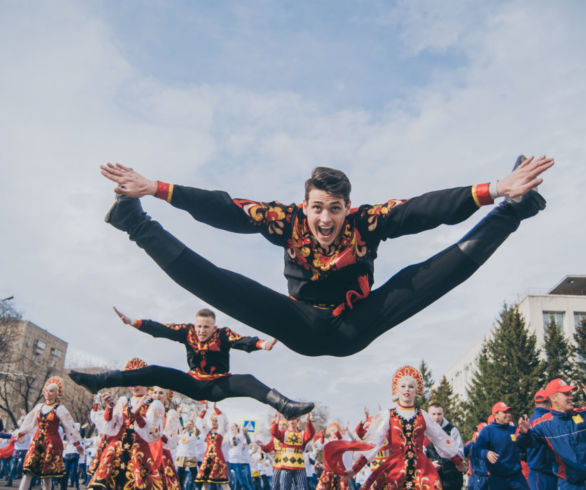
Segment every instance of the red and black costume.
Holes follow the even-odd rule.
[[[63,443],[58,428],[62,425],[68,437],[77,447],[80,443],[80,437],[69,412],[64,406],[57,403],[50,405],[45,403],[37,405],[25,418],[21,427],[14,432],[17,436],[29,433],[34,433],[23,463],[23,472],[43,478],[62,477],[65,473],[65,467],[63,459]]]
[[[263,341],[256,337],[242,336],[226,327],[216,329],[207,341],[198,341],[194,324],[163,324],[150,320],[139,320],[132,323],[136,328],[155,337],[163,337],[184,344],[187,352],[187,358],[190,370],[186,373],[176,369],[153,365],[137,369],[121,371],[117,370],[98,374],[71,372],[69,377],[93,391],[107,387],[124,386],[158,386],[178,392],[196,400],[218,401],[232,397],[250,397],[267,404],[280,411],[287,417],[300,415],[313,409],[313,404],[302,403],[289,400],[276,391],[261,383],[257,378],[249,374],[242,375],[229,373],[229,352],[233,348],[250,352],[262,349]]]
[[[162,481],[149,445],[159,440],[162,434],[162,424],[164,416],[164,408],[160,402],[149,398],[141,406],[135,416],[132,410],[133,404],[140,400],[135,398],[128,400],[122,396],[113,410],[113,415],[110,419],[94,420],[100,423],[98,429],[103,433],[108,435],[107,443],[100,455],[98,465],[88,485],[90,489],[124,489],[129,488],[163,490]]]
[[[339,235],[328,249],[321,248],[311,232],[301,205],[284,205],[277,201],[265,203],[232,198],[225,192],[204,190],[159,182],[156,195],[176,207],[187,211],[197,220],[218,228],[239,233],[260,233],[272,243],[284,248],[285,272],[290,296],[278,293],[244,276],[218,267],[188,248],[144,213],[138,200],[124,197],[116,202],[106,218],[112,225],[129,233],[129,237],[145,250],[174,281],[203,300],[236,319],[278,339],[297,352],[311,356],[325,355],[346,356],[360,351],[380,335],[424,308],[469,277],[519,225],[520,220],[538,213],[530,203],[504,203],[498,206],[461,241],[422,263],[405,268],[376,290],[371,291],[373,280],[373,264],[381,241],[434,228],[442,224],[456,224],[468,218],[482,205],[493,203],[488,184],[430,192],[408,200],[391,200],[379,205],[364,205],[351,210]]]

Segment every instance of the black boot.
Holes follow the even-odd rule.
[[[546,207],[546,201],[537,191],[531,190],[517,202],[507,199],[497,206],[469,232],[458,242],[458,247],[476,263],[480,265],[486,261],[511,233],[517,229],[521,221],[535,215]],[[516,162],[514,168],[524,161],[525,157],[521,155]]]
[[[128,384],[124,383],[122,375],[123,372],[118,370],[95,374],[92,374],[71,370],[68,374],[71,379],[77,384],[87,388],[90,392],[95,394],[102,388],[122,386],[128,386]]]
[[[310,412],[314,407],[314,403],[308,402],[301,402],[293,401],[287,398],[274,389],[271,389],[267,394],[264,402],[272,407],[282,414],[288,421]]]
[[[116,228],[128,233],[129,239],[135,242],[142,248],[163,268],[177,258],[185,248],[185,245],[169,233],[157,222],[152,220],[143,210],[139,199],[118,195],[115,201],[105,217],[105,221]]]

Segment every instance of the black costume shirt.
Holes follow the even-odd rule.
[[[229,353],[231,348],[252,352],[261,348],[262,341],[257,337],[241,336],[227,327],[217,328],[208,340],[200,342],[197,337],[194,324],[163,324],[150,320],[139,320],[135,325],[138,329],[155,337],[164,337],[184,344],[187,352],[187,359],[190,370],[189,374],[199,380],[209,380],[228,375],[229,371]]]

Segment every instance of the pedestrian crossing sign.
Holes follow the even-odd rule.
[[[244,420],[243,422],[243,426],[245,430],[249,433],[253,434],[256,433],[256,420]]]

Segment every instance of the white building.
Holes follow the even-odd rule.
[[[566,337],[572,338],[577,326],[582,320],[586,320],[586,276],[566,276],[559,284],[549,291],[544,293],[528,293],[518,304],[519,312],[523,315],[529,332],[536,335],[538,348],[543,345],[544,335],[544,327],[552,321],[561,326]],[[466,388],[472,377],[476,367],[475,361],[481,349],[483,341],[480,341],[452,366],[445,374],[452,386],[454,392],[464,398],[466,393]]]

